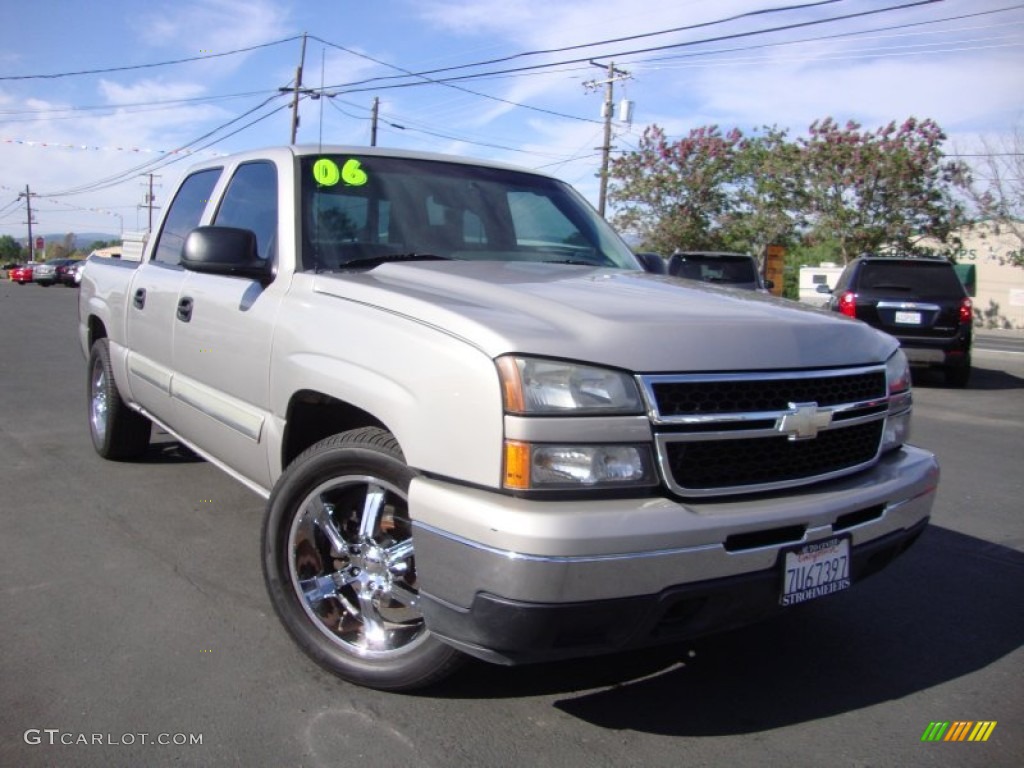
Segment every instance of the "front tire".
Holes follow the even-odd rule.
[[[407,493],[414,473],[406,464],[393,435],[379,428],[364,428],[329,437],[306,450],[286,469],[269,499],[263,534],[263,566],[268,593],[282,623],[304,652],[324,668],[356,684],[386,690],[409,690],[427,686],[449,675],[461,662],[461,654],[434,637],[427,629],[418,605],[417,579]]]
[[[140,457],[148,448],[152,423],[143,416],[131,410],[122,399],[113,375],[109,352],[109,344],[107,338],[100,338],[94,342],[90,351],[88,367],[88,413],[90,433],[95,450],[104,458],[115,460],[127,460]]]

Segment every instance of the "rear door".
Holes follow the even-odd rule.
[[[188,176],[179,188],[163,221],[150,257],[135,272],[129,290],[126,326],[128,383],[134,400],[159,420],[168,420],[173,416],[170,397],[173,366],[173,336],[178,298],[186,273],[180,262],[182,244],[189,231],[199,225],[213,189],[222,172],[220,168],[200,170]]]

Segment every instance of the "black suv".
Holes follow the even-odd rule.
[[[951,262],[933,258],[900,258],[867,256],[855,259],[844,270],[831,294],[828,307],[845,315],[859,319],[897,338],[912,365],[936,367],[943,369],[948,386],[965,387],[970,375],[973,313],[971,301]]]

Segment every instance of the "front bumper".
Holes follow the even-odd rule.
[[[631,647],[675,641],[748,623],[778,612],[782,552],[796,544],[822,540],[840,533],[851,536],[853,583],[884,566],[913,542],[927,524],[940,472],[932,454],[907,446],[858,475],[788,493],[689,504],[664,498],[581,501],[529,501],[424,478],[415,479],[410,490],[421,610],[432,633],[464,651],[492,661],[517,663],[596,654]]]

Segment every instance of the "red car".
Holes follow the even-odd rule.
[[[8,276],[10,280],[18,283],[22,285],[33,280],[33,269],[32,265],[19,265],[8,271]]]

